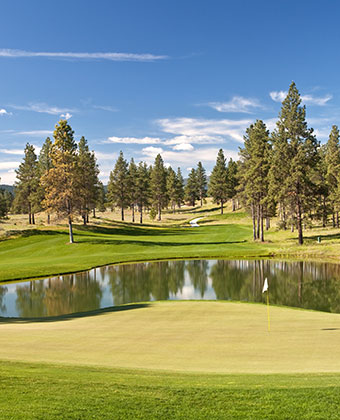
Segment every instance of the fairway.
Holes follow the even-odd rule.
[[[224,302],[182,302],[162,302],[124,306],[115,310],[98,312],[95,316],[75,316],[47,319],[41,322],[8,320],[3,319],[0,325],[0,360],[35,362],[45,362],[56,364],[98,366],[104,367],[192,372],[229,373],[297,373],[340,372],[340,359],[337,354],[340,344],[340,315],[278,307],[271,307],[272,330],[267,332],[266,305]]]

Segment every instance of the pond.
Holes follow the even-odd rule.
[[[168,261],[106,266],[74,274],[56,276],[44,279],[21,282],[0,283],[0,317],[46,317],[90,311],[133,302],[143,302],[157,300],[177,300],[181,299],[212,300],[231,300],[251,302],[265,302],[265,297],[262,293],[264,278],[268,277],[271,303],[294,307],[299,307],[323,311],[340,313],[340,265],[335,264],[308,262],[288,262],[272,260],[189,260],[185,261]]]

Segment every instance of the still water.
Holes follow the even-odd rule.
[[[264,278],[268,278],[271,303],[340,313],[340,265],[308,262],[283,262],[271,260],[190,260],[186,261],[166,261],[102,267],[75,274],[52,277],[40,280],[12,283],[0,283],[0,316],[9,317],[46,317],[94,310],[127,303],[157,300],[195,299],[201,300],[208,299],[260,302],[264,301],[262,290]]]

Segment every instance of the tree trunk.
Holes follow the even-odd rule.
[[[135,220],[135,211],[134,206],[133,204],[131,208],[132,210],[132,221],[134,224]]]
[[[264,222],[263,211],[263,207],[264,206],[260,205],[260,238],[261,242],[264,242]]]
[[[260,224],[261,226],[260,218],[261,220],[260,213],[260,205],[257,205],[257,226],[256,239],[260,239]]]
[[[47,224],[50,224],[50,214],[48,214],[47,217]]]
[[[35,222],[35,215],[36,214],[32,213],[32,223],[34,226]]]
[[[252,216],[253,228],[253,238],[255,242],[256,239],[256,224],[255,213],[254,204],[252,204],[251,207]]]
[[[32,224],[32,218],[31,211],[31,207],[30,202],[28,207],[29,209],[28,213],[29,217],[29,224]]]
[[[159,202],[158,207],[158,221],[161,221],[161,205]]]
[[[270,228],[270,219],[267,215],[266,220],[266,230],[268,231]]]
[[[124,207],[121,207],[121,220],[124,221]]]
[[[232,211],[234,212],[236,209],[236,204],[234,199],[232,199]]]
[[[73,234],[72,221],[71,217],[69,216],[68,220],[69,230],[69,235],[70,243],[73,244],[74,242]]]
[[[94,206],[93,211],[93,218],[96,218],[96,210]]]
[[[223,204],[224,204],[223,200],[221,200],[221,215],[223,215]]]
[[[89,214],[87,211],[86,216],[86,222],[89,223]]]
[[[298,241],[301,246],[303,243],[303,237],[302,220],[302,214],[300,201],[298,198],[297,205],[297,219],[298,237]]]
[[[140,210],[140,224],[144,223],[143,222],[143,208],[141,205]]]
[[[335,215],[333,210],[332,216],[332,220],[333,228],[335,228]]]
[[[339,227],[339,213],[337,210],[336,215],[336,223],[338,229]]]
[[[285,208],[283,206],[283,220],[282,218],[283,224],[283,229],[286,230],[287,230],[286,214]]]
[[[327,221],[326,203],[326,199],[324,195],[323,198],[323,213],[322,226],[325,227],[326,227]]]
[[[292,222],[291,227],[291,231],[293,234],[294,230],[294,225]]]
[[[203,205],[203,198],[201,193],[200,202],[202,208]]]
[[[86,215],[84,214],[82,215],[83,221],[83,225],[84,225],[88,224],[86,222]]]

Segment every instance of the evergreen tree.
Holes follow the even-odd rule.
[[[143,224],[143,211],[148,205],[150,201],[150,172],[145,162],[140,162],[137,168],[136,196],[136,201],[140,214],[140,223]]]
[[[39,179],[40,179],[38,166],[37,155],[36,157],[34,146],[27,143],[24,151],[25,155],[23,161],[16,172],[17,176],[17,180],[15,184],[15,201],[14,205],[16,209],[24,213],[28,213],[29,219],[29,224],[35,224],[35,213],[40,210]]]
[[[244,148],[240,148],[241,163],[239,176],[241,195],[244,202],[245,206],[251,209],[253,224],[253,234],[254,240],[259,239],[264,240],[263,222],[265,214],[265,209],[268,198],[268,174],[270,166],[270,155],[269,134],[263,121],[258,120],[247,129],[244,139]]]
[[[176,203],[178,207],[179,208],[180,208],[184,200],[184,180],[181,171],[181,170],[178,166],[176,177]]]
[[[298,238],[299,244],[303,244],[303,219],[307,217],[308,213],[309,200],[315,191],[315,186],[312,181],[313,177],[313,172],[317,165],[319,144],[313,134],[313,129],[309,129],[305,120],[306,114],[305,106],[301,106],[301,98],[294,82],[292,82],[287,96],[283,102],[274,136],[273,151],[273,157],[274,163],[271,173],[271,180],[278,193],[279,198],[288,206],[298,229]],[[281,163],[278,162],[282,159]]]
[[[162,209],[166,204],[167,200],[166,177],[166,171],[164,167],[164,163],[162,158],[160,154],[158,154],[155,159],[155,162],[151,174],[151,192],[153,200],[153,203],[157,212],[159,222],[161,219],[161,213]]]
[[[4,189],[5,188],[0,188],[0,218],[6,217],[12,205],[13,201],[14,198],[12,193],[11,192]]]
[[[128,172],[128,186],[130,202],[130,206],[132,213],[132,222],[135,222],[135,206],[137,203],[137,167],[135,163],[133,158],[132,158],[129,165]]]
[[[52,159],[51,155],[52,147],[52,143],[51,138],[47,137],[41,149],[39,156],[38,163],[39,174],[40,180],[52,167]],[[41,183],[40,182],[41,198],[42,202],[45,198],[45,192],[43,187]],[[48,213],[47,216],[47,223],[50,224],[50,213]]]
[[[198,162],[196,173],[197,177],[197,181],[199,193],[199,197],[201,206],[203,205],[203,200],[207,195],[207,179],[206,172],[201,162]]]
[[[191,206],[195,206],[195,204],[196,200],[200,198],[200,193],[196,169],[192,168],[189,174],[188,180],[186,185],[185,188],[185,199],[189,201]]]
[[[167,194],[169,198],[170,202],[170,206],[173,211],[174,214],[175,212],[175,208],[176,204],[178,201],[177,192],[178,194],[178,189],[177,182],[178,182],[176,174],[174,170],[170,167],[169,166],[167,173],[166,185],[167,187]]]
[[[230,159],[227,166],[227,194],[229,199],[232,199],[232,211],[236,210],[235,202],[235,198],[237,191],[238,181],[237,174],[238,170],[237,163],[230,158]]]
[[[111,171],[108,186],[108,199],[111,204],[117,206],[121,208],[121,220],[124,221],[124,209],[130,204],[129,189],[128,164],[124,158],[122,150],[117,160],[113,171]]]
[[[89,222],[89,211],[92,210],[95,218],[95,208],[99,193],[100,184],[99,183],[99,169],[96,160],[95,153],[90,151],[87,140],[82,136],[78,145],[78,165],[77,163],[80,203],[80,212],[85,226]]]
[[[221,214],[223,214],[223,206],[226,201],[228,197],[227,179],[227,175],[226,160],[222,149],[220,149],[218,153],[217,160],[210,177],[209,186],[209,195],[212,196],[214,202],[221,205]]]
[[[339,228],[339,218],[338,211],[339,213],[340,195],[339,187],[340,183],[340,147],[339,140],[340,136],[338,127],[335,125],[333,125],[326,145],[324,158],[325,162],[326,170],[326,180],[328,188],[329,194],[329,198],[332,211],[333,228],[336,224]],[[335,221],[335,213],[337,217]]]
[[[74,133],[71,127],[66,120],[60,120],[56,126],[53,134],[54,140],[51,153],[52,163],[52,168],[42,176],[42,184],[45,191],[45,198],[43,204],[48,213],[52,212],[56,212],[59,217],[67,217],[68,221],[69,231],[70,243],[74,242],[72,225],[73,219],[79,208],[81,198],[79,192],[78,170],[77,165],[78,161],[77,150],[77,145],[74,139]]]
[[[106,195],[104,186],[102,182],[100,180],[98,183],[98,193],[97,197],[96,206],[100,212],[105,212],[106,210],[106,205],[105,207],[106,201]]]

